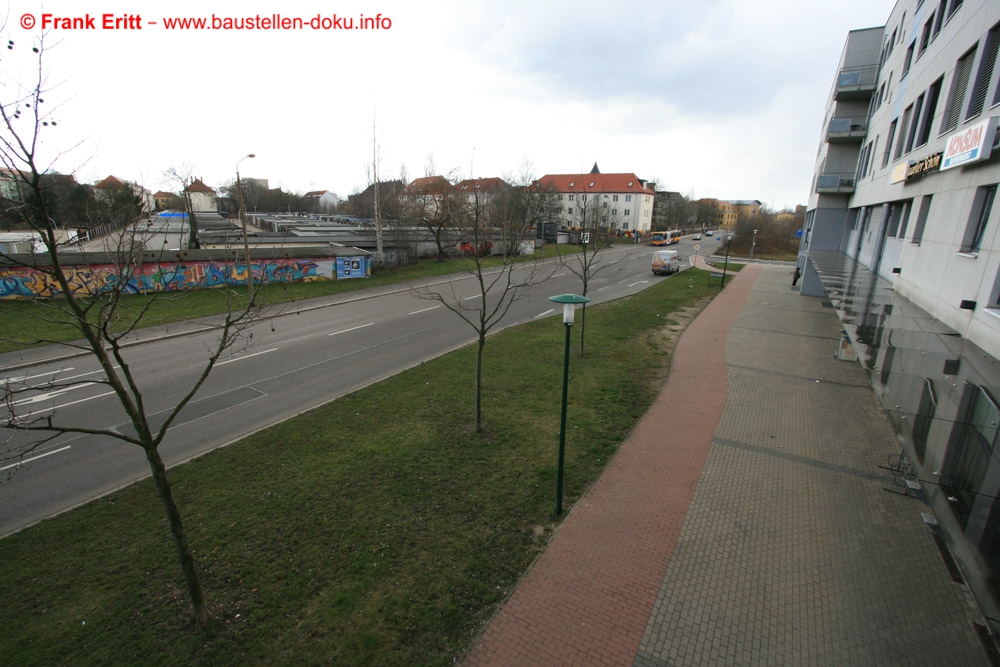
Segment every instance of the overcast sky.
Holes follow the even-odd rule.
[[[441,175],[485,177],[510,175],[530,161],[534,175],[586,172],[596,161],[603,172],[630,172],[658,182],[658,188],[723,199],[758,199],[777,209],[806,203],[825,106],[848,30],[884,24],[894,3],[889,0],[841,0],[837,4],[804,0],[632,0],[626,3],[545,0],[381,2],[178,0],[140,3],[111,0],[62,0],[39,3],[14,0],[3,32],[16,48],[0,56],[5,104],[11,98],[12,80],[30,81],[33,71],[25,59],[40,36],[43,12],[61,18],[93,18],[94,30],[50,30],[46,37],[47,102],[59,124],[45,135],[45,150],[62,152],[55,167],[92,183],[110,174],[144,184],[149,190],[175,189],[163,176],[168,169],[189,167],[214,188],[234,179],[236,162],[249,152],[257,155],[239,165],[242,176],[264,178],[288,191],[331,190],[343,197],[367,186],[375,131],[382,179],[423,176],[428,165]],[[381,16],[381,30],[167,30],[164,18],[217,17],[353,18]],[[128,18],[142,29],[101,30],[104,14]],[[35,21],[34,29],[23,28],[26,13]]]

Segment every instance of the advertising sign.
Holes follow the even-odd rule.
[[[950,136],[946,141],[946,148],[940,166],[941,171],[970,163],[984,160],[990,157],[995,137],[998,117],[994,116],[980,122]]]

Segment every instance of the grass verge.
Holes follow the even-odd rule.
[[[239,286],[223,289],[202,289],[152,295],[123,295],[112,328],[123,332],[137,317],[141,317],[140,327],[156,326],[222,314],[231,308],[237,310],[247,302],[247,289]],[[460,258],[445,261],[423,260],[410,266],[373,271],[371,279],[355,280],[337,280],[265,285],[260,288],[259,302],[269,306],[366,289],[442,276],[471,269],[474,263]],[[67,342],[81,339],[80,331],[74,326],[60,299],[34,301],[20,300],[0,300],[0,353],[56,342]],[[524,257],[524,261],[535,259],[550,259],[580,252],[578,246],[546,246],[538,251],[533,258]],[[500,264],[499,258],[486,258],[485,265]]]
[[[547,542],[556,522],[554,503],[564,331],[556,317],[505,330],[488,341],[485,361],[484,434],[471,432],[474,348],[441,357],[172,470],[171,477],[212,609],[211,626],[195,630],[189,622],[189,606],[170,538],[152,484],[144,481],[1,540],[0,594],[4,598],[0,652],[7,664],[270,665],[274,664],[451,665]],[[632,297],[587,309],[587,357],[572,357],[565,485],[567,508],[591,485],[656,393],[670,356],[662,343],[662,329],[680,309],[702,303],[719,289],[708,286],[704,273],[691,269]]]

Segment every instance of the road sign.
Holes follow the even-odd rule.
[[[582,243],[585,244],[589,244],[590,234],[589,232],[585,232],[583,233],[582,234]]]
[[[700,246],[701,245],[698,244],[694,245],[694,250],[698,251],[699,249],[700,251]]]

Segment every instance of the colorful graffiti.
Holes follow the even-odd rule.
[[[177,291],[194,288],[227,285],[246,285],[248,272],[246,262],[193,261],[195,262],[153,263],[137,265],[98,265],[65,267],[65,274],[70,292],[80,296],[94,295],[115,290],[133,294]],[[344,278],[370,277],[370,263],[367,257],[356,258],[318,259],[277,259],[251,263],[250,271],[255,284],[317,281]],[[49,298],[63,294],[63,290],[53,274],[24,267],[0,267],[0,299]],[[352,269],[344,275],[342,260],[346,261]]]

